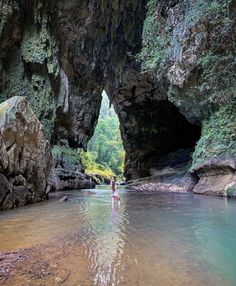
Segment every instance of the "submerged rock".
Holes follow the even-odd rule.
[[[67,201],[68,201],[68,196],[63,196],[63,197],[59,199],[60,204],[61,203]]]
[[[50,144],[45,138],[42,130],[42,126],[38,119],[35,116],[28,102],[24,97],[16,96],[0,104],[0,210],[12,208],[25,205],[29,203],[37,202],[45,199],[46,194],[47,180],[51,166],[51,159]]]

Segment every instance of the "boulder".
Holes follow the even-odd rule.
[[[51,170],[50,175],[48,179],[48,184],[51,188],[51,191],[71,190],[78,189],[88,189],[95,188],[95,184],[91,180],[84,172],[84,167],[81,161],[80,156],[76,148],[71,148],[66,140],[61,140],[59,145],[54,145],[52,149],[53,161],[53,167]]]
[[[87,189],[91,189],[95,188],[95,184],[91,181],[88,179],[87,175],[84,174],[80,172],[62,168],[58,167],[60,168],[53,168],[51,172],[48,180],[48,184],[51,186],[51,190],[58,191],[66,190]]]
[[[24,97],[16,96],[0,104],[0,210],[12,208],[43,200],[46,196],[47,179],[51,168],[52,159],[49,142],[45,139],[41,124],[34,114],[28,102]]]
[[[199,182],[194,186],[193,192],[199,194],[210,195],[227,196],[230,188],[231,184],[236,181],[236,160],[235,156],[230,158],[221,158],[208,160],[202,164],[192,170],[192,172],[196,174],[199,178]]]

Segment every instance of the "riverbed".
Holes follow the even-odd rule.
[[[1,285],[50,285],[86,286],[93,285],[121,285],[160,286],[207,285],[232,286],[236,284],[236,202],[228,199],[195,195],[191,193],[139,193],[120,188],[121,200],[121,206],[112,209],[110,190],[104,187],[88,191],[72,191],[54,194],[49,201],[21,208],[0,213],[0,252],[10,254],[19,252],[22,258],[11,266],[7,273],[0,278]],[[69,197],[68,201],[59,204],[58,199],[65,194]]]

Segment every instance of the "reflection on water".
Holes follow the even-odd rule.
[[[189,194],[139,194],[127,191],[121,191],[121,208],[112,210],[110,192],[104,188],[91,193],[69,192],[69,202],[59,203],[55,200],[15,210],[0,213],[0,251],[29,247],[36,244],[50,242],[53,238],[78,233],[78,246],[84,250],[83,256],[78,250],[74,263],[84,256],[88,258],[88,269],[84,270],[90,277],[94,285],[176,285],[236,285],[236,202],[223,199],[200,196]],[[77,285],[72,283],[73,274],[64,285]],[[80,276],[81,285],[91,285],[82,282],[84,278]]]

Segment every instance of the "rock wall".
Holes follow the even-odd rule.
[[[51,154],[49,142],[45,138],[42,130],[42,126],[35,116],[26,99],[18,96],[19,97],[14,97],[0,104],[0,210],[12,208],[25,205],[29,203],[36,202],[43,200],[46,196],[47,179],[51,168]]]
[[[126,179],[133,179],[150,175],[159,160],[168,153],[187,148],[195,148],[192,158],[191,172],[199,176],[203,166],[214,166],[209,162],[213,159],[220,161],[235,153],[235,87],[235,37],[236,5],[234,0],[195,0],[191,1],[165,0],[78,1],[74,0],[62,1],[18,1],[2,1],[0,23],[0,101],[17,94],[26,96],[44,127],[45,132],[52,144],[66,145],[72,148],[81,147],[85,149],[96,125],[100,108],[102,89],[106,91],[120,119],[122,136],[126,153]],[[208,173],[212,175],[214,171]]]
[[[233,160],[236,148],[235,113],[236,109],[235,82],[236,73],[235,64],[235,35],[236,8],[235,1],[226,0],[208,1],[195,0],[193,1],[149,1],[147,17],[144,24],[143,39],[143,48],[139,55],[143,70],[150,70],[160,84],[165,83],[164,87],[169,101],[173,103],[187,119],[191,123],[201,126],[201,139],[197,142],[193,157],[191,171],[200,177],[200,181],[194,190],[198,193],[202,193],[205,185],[205,193],[226,195],[225,188],[229,181],[234,181],[234,169],[229,159],[231,155]]]
[[[169,101],[165,92],[161,87],[155,77],[146,72],[141,74],[133,70],[130,70],[124,73],[123,87],[119,90],[114,99],[115,106],[121,122],[121,131],[126,152],[126,165],[125,176],[127,180],[143,177],[151,176],[151,169],[155,167],[159,158],[164,155],[183,148],[192,148],[200,136],[200,128],[189,123],[186,119],[178,110],[174,104]]]
[[[0,72],[1,76],[0,91],[0,102],[15,95],[22,95],[27,97],[36,115],[42,123],[47,137],[54,145],[66,140],[68,145],[74,148],[81,147],[85,149],[89,140],[93,134],[97,121],[102,98],[101,94],[104,89],[108,90],[112,100],[116,91],[121,84],[121,78],[126,65],[137,65],[132,57],[140,50],[142,29],[145,16],[145,7],[146,1],[92,1],[88,0],[81,2],[73,0],[63,1],[57,1],[53,0],[47,1],[40,0],[23,2],[18,0],[2,2],[0,22]]]

